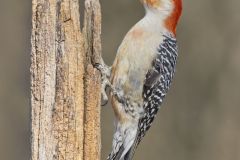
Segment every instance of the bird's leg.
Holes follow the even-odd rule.
[[[102,85],[101,89],[102,105],[102,106],[106,105],[108,101],[108,97],[106,91],[107,87],[109,87],[111,92],[112,92],[112,94],[116,97],[119,102],[122,101],[122,97],[118,91],[114,88],[109,79],[110,79],[111,71],[111,67],[107,66],[102,59],[101,62],[94,65],[96,69],[97,68],[100,71],[101,75],[101,81],[102,79],[101,85]]]
[[[106,90],[110,83],[110,80],[109,80],[111,73],[111,67],[107,66],[102,59],[101,59],[100,63],[96,63],[95,62],[94,67],[100,71],[101,75],[101,92],[102,106],[106,105],[108,101],[108,97],[106,91]]]

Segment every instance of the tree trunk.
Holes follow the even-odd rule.
[[[31,116],[32,124],[31,128],[32,132],[31,141],[31,160],[96,160],[100,159],[100,73],[93,67],[92,62],[99,61],[101,50],[101,42],[100,38],[101,28],[101,21],[100,6],[98,0],[85,0],[85,12],[84,31],[81,31],[80,26],[79,1],[75,0],[33,0],[32,5],[32,32],[31,73],[31,104],[32,112]]]

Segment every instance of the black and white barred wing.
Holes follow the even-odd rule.
[[[129,159],[131,159],[137,146],[141,140],[144,136],[146,132],[150,127],[159,109],[161,104],[169,89],[172,80],[174,75],[177,55],[177,43],[175,37],[174,37],[170,35],[165,35],[164,38],[163,42],[162,42],[157,50],[157,54],[152,64],[152,68],[147,72],[144,85],[143,92],[144,105],[143,107],[145,112],[144,113],[143,117],[139,120],[138,129],[137,135],[135,141],[128,154]]]
[[[177,57],[177,43],[175,37],[169,35],[167,36],[163,36],[165,37],[162,43],[159,47],[156,58],[154,59],[152,69],[150,69],[146,75],[146,77],[143,90],[144,106],[144,111],[145,111],[144,115],[140,121],[139,124],[139,135],[138,135],[140,139],[144,136],[146,132],[150,127],[159,109],[162,102],[168,91],[174,75]]]

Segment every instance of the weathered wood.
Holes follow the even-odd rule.
[[[100,31],[101,16],[99,3],[92,3],[87,8],[86,14],[91,10],[95,15],[87,18],[89,24],[86,30],[95,37],[91,39],[86,38],[86,33],[81,33],[80,26],[79,3],[77,0],[33,0],[32,5],[32,37],[31,42],[32,46],[31,59],[31,102],[32,112],[31,116],[32,124],[31,128],[32,132],[31,141],[32,160],[80,160],[84,159],[95,160],[100,159],[100,75],[93,67],[88,59],[92,59],[92,55],[100,55],[101,50]],[[88,46],[94,46],[89,50]]]
[[[85,0],[85,8],[84,29],[85,39],[86,59],[88,63],[86,65],[86,80],[85,84],[86,88],[85,97],[85,104],[86,108],[85,112],[84,145],[84,160],[100,160],[100,147],[101,143],[100,128],[100,102],[101,96],[100,79],[100,75],[98,71],[94,67],[93,69],[92,63],[100,62],[101,48],[101,40],[100,36],[101,32],[101,18],[100,5],[98,0]]]

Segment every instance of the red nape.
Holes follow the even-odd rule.
[[[165,20],[165,24],[169,31],[171,31],[175,36],[176,34],[176,28],[177,24],[182,12],[182,0],[173,0],[174,6],[173,10],[170,16]]]

